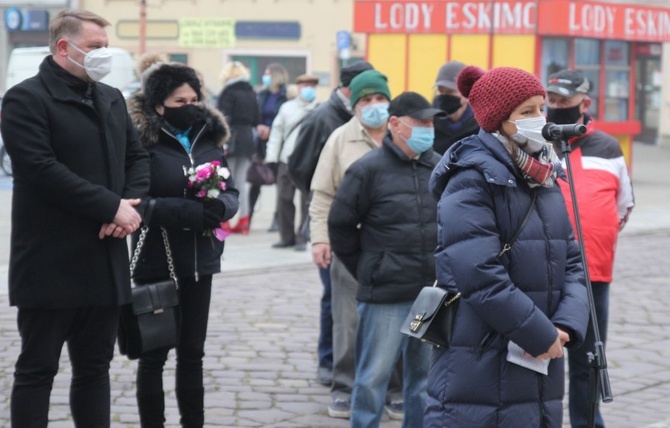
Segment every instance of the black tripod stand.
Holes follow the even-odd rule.
[[[589,358],[589,428],[594,428],[599,392],[603,402],[608,403],[613,401],[613,397],[607,369],[607,363],[603,344],[601,339],[596,316],[596,311],[583,241],[582,231],[570,160],[569,154],[571,150],[568,138],[585,134],[586,129],[585,125],[570,125],[562,126],[548,123],[543,130],[543,136],[548,140],[561,140],[561,148],[565,161],[569,178],[569,183],[577,236],[581,252],[581,258],[584,269],[590,310],[590,317],[595,339],[594,352],[588,354]]]

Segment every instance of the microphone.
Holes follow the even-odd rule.
[[[549,122],[542,128],[542,135],[547,141],[564,140],[585,135],[587,129],[585,125],[581,124],[573,124],[559,125]]]

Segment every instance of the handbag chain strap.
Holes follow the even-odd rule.
[[[174,266],[171,249],[165,228],[161,227],[161,231],[166,254],[170,278],[174,281],[177,289],[179,288],[178,281],[175,271]],[[138,242],[133,254],[130,265],[130,272],[132,278],[136,265],[147,235],[149,230],[148,226],[142,227]]]

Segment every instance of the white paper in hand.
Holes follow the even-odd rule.
[[[524,350],[512,341],[510,341],[508,347],[507,361],[525,368],[535,371],[544,375],[548,375],[548,366],[550,362],[550,359],[538,359],[526,354]]]

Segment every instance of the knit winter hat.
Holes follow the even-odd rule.
[[[494,68],[487,72],[477,66],[467,66],[459,73],[457,81],[459,90],[463,96],[467,97],[474,111],[475,118],[484,131],[493,132],[499,130],[502,124],[520,104],[532,97],[538,95],[546,97],[546,93],[542,84],[535,76],[521,69],[510,67],[500,67]]]
[[[192,68],[180,63],[172,62],[170,63],[157,63],[150,67],[143,73],[144,87],[145,95],[150,106],[154,107],[162,104],[170,95],[174,90],[186,83],[194,89],[200,101],[202,98],[200,81],[196,73]]]
[[[373,94],[381,94],[387,97],[390,102],[391,98],[390,91],[389,89],[386,76],[375,70],[367,70],[354,77],[349,86],[351,91],[350,100],[351,107],[354,108],[357,102],[363,97]]]

